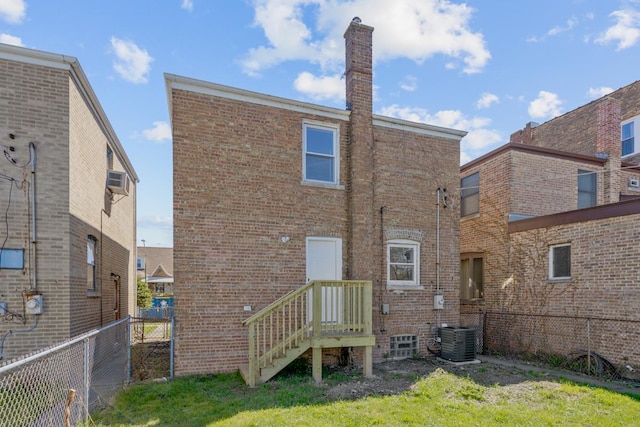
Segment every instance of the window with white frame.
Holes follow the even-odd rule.
[[[97,276],[96,272],[97,260],[97,239],[93,236],[89,235],[87,239],[87,290],[97,290]]]
[[[597,174],[591,171],[578,169],[578,209],[591,207],[597,205]]]
[[[622,149],[621,154],[622,156],[629,155],[635,153],[635,130],[634,121],[622,124],[621,131],[621,137]]]
[[[464,254],[461,256],[460,271],[460,300],[476,300],[484,298],[483,285],[483,259],[482,254]]]
[[[334,127],[317,125],[318,124],[303,123],[303,150],[304,154],[303,165],[303,171],[304,181],[332,184],[338,184],[339,167],[338,142],[338,129]]]
[[[137,259],[137,270],[144,270],[145,268],[145,257],[141,256],[138,256]]]
[[[479,171],[473,174],[461,179],[461,217],[463,217],[479,213]]]
[[[387,243],[387,273],[388,285],[392,286],[396,285],[405,286],[403,285],[415,286],[419,285],[419,274],[420,244],[416,242],[407,240],[394,240]]]
[[[549,279],[567,279],[571,278],[571,247],[570,243],[564,243],[566,244],[553,245],[549,247]]]

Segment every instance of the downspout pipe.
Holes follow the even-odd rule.
[[[37,215],[36,204],[36,148],[34,142],[30,142],[29,145],[31,164],[31,179],[32,183],[31,200],[32,215],[31,219],[32,237],[31,243],[33,254],[33,263],[31,267],[32,275],[32,289],[37,291],[37,274],[38,270],[37,255],[37,232],[36,219]]]

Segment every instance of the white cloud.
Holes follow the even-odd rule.
[[[491,57],[481,33],[473,31],[470,27],[473,9],[464,4],[457,4],[447,0],[354,0],[347,2],[316,0],[254,0],[255,14],[254,25],[262,28],[268,43],[250,50],[242,63],[245,72],[255,76],[262,70],[282,62],[292,60],[304,60],[319,64],[323,70],[338,71],[343,67],[343,35],[350,18],[367,10],[367,14],[362,23],[374,27],[375,60],[380,61],[398,58],[408,58],[419,63],[435,55],[443,55],[455,60],[448,63],[462,68],[465,73],[473,73],[481,71]],[[314,27],[309,26],[313,19]]]
[[[479,109],[486,108],[490,107],[493,103],[498,103],[500,98],[496,95],[491,93],[486,92],[482,94],[481,98],[477,101],[476,106]]]
[[[408,92],[414,92],[417,88],[418,84],[417,83],[417,79],[416,77],[411,75],[407,75],[399,84],[401,88],[402,89]]]
[[[611,42],[617,42],[617,46],[616,50],[622,50],[634,46],[640,38],[640,11],[632,9],[613,11],[610,15],[616,22],[613,26],[609,28],[595,40],[596,43],[605,45]]]
[[[317,77],[308,72],[301,72],[293,83],[296,90],[317,101],[328,100],[340,101],[345,99],[345,83],[341,76],[342,75],[325,76]]]
[[[380,114],[401,119],[461,130],[469,132],[461,141],[461,160],[462,164],[485,153],[499,143],[502,139],[499,132],[488,127],[491,125],[491,119],[480,117],[467,118],[460,110],[442,110],[432,115],[425,109],[420,108],[402,107],[395,104],[381,109]]]
[[[153,60],[146,50],[140,48],[133,42],[111,37],[111,45],[116,58],[113,65],[116,72],[124,79],[133,83],[146,83],[148,74],[150,70],[150,64]]]
[[[561,114],[561,109],[563,101],[559,99],[558,95],[547,91],[540,91],[538,97],[528,105],[528,112],[531,117],[535,119],[549,119],[557,116]]]
[[[16,46],[24,46],[23,42],[22,42],[21,38],[4,33],[0,33],[0,43],[3,43]]]
[[[26,8],[27,6],[24,0],[0,0],[0,17],[5,21],[12,24],[16,24],[22,22],[26,14]]]
[[[534,43],[545,41],[548,37],[552,37],[564,32],[567,32],[574,28],[579,22],[578,18],[574,17],[570,17],[566,22],[564,26],[556,26],[547,31],[544,35],[540,37],[536,36],[530,36],[526,41]]]
[[[171,129],[168,123],[163,121],[153,121],[154,128],[143,130],[142,135],[147,139],[153,141],[159,142],[163,142],[172,139]]]
[[[587,94],[587,97],[591,99],[596,99],[606,95],[614,91],[614,89],[609,87],[603,86],[604,87],[594,88],[590,88]]]
[[[193,9],[193,1],[191,0],[182,0],[181,8],[182,8],[191,12]]]

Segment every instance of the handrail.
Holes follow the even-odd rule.
[[[316,280],[286,294],[247,319],[242,323],[249,327],[249,384],[254,386],[261,369],[274,364],[276,360],[286,355],[293,349],[301,350],[303,344],[309,346],[310,338],[317,339],[327,336],[354,335],[372,335],[371,309],[372,301],[372,286],[370,281],[338,281]]]

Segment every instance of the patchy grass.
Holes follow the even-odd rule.
[[[399,395],[380,397],[370,397],[353,401],[328,401],[326,394],[328,385],[315,385],[308,377],[294,376],[285,377],[249,389],[238,374],[187,377],[169,382],[133,386],[119,393],[112,407],[93,417],[93,422],[98,426],[279,426],[297,425],[306,426],[353,426],[370,425],[393,426],[421,426],[428,425],[451,426],[491,426],[506,425],[529,426],[584,425],[634,425],[640,417],[640,403],[637,396],[630,397],[601,389],[582,386],[567,382],[528,381],[512,385],[487,387],[438,369],[415,383],[411,390]]]

